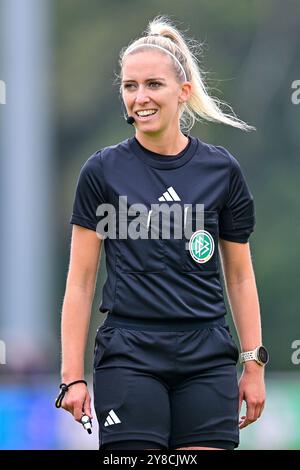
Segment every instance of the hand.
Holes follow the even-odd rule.
[[[91,400],[90,395],[87,388],[85,384],[79,383],[71,386],[66,393],[61,403],[61,407],[72,414],[77,422],[80,422],[82,415],[85,414],[93,419],[91,411]]]
[[[241,416],[239,422],[239,428],[242,429],[256,421],[261,415],[264,408],[265,402],[264,367],[251,360],[252,364],[248,364],[244,369],[239,382],[239,413],[240,413],[243,400],[245,400],[247,409],[246,416]]]

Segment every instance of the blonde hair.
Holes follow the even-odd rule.
[[[177,80],[181,84],[185,79],[183,69],[187,79],[192,85],[191,95],[188,101],[179,105],[180,109],[180,126],[182,130],[189,132],[197,121],[203,120],[226,124],[240,129],[246,131],[255,130],[255,127],[248,125],[237,117],[231,107],[227,104],[214,97],[210,96],[204,83],[202,76],[204,74],[200,69],[197,56],[201,51],[202,45],[195,40],[191,39],[185,39],[182,33],[173,25],[168,17],[161,15],[150,21],[145,32],[146,35],[135,40],[121,50],[119,61],[120,68],[122,73],[123,61],[127,55],[146,50],[150,44],[156,46],[159,51],[162,48],[166,50],[177,59],[172,61]],[[227,106],[230,110],[232,114],[228,114],[222,111],[221,106]],[[177,61],[183,66],[178,65]]]

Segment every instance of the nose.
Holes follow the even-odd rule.
[[[143,87],[139,87],[137,91],[136,98],[135,100],[137,104],[142,104],[150,101],[150,100],[146,93],[144,88]]]

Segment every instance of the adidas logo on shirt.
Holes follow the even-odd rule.
[[[108,415],[104,424],[104,426],[108,426],[110,425],[122,423],[114,411],[112,410],[111,409]]]
[[[157,199],[160,201],[178,201],[182,200],[180,198],[172,186],[171,185],[168,189],[167,187],[167,191],[164,192],[162,196]]]

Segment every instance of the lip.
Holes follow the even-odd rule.
[[[138,120],[141,121],[148,121],[156,117],[159,111],[160,110],[156,110],[156,113],[153,114],[148,116],[139,116],[136,111],[135,114],[136,115]]]

